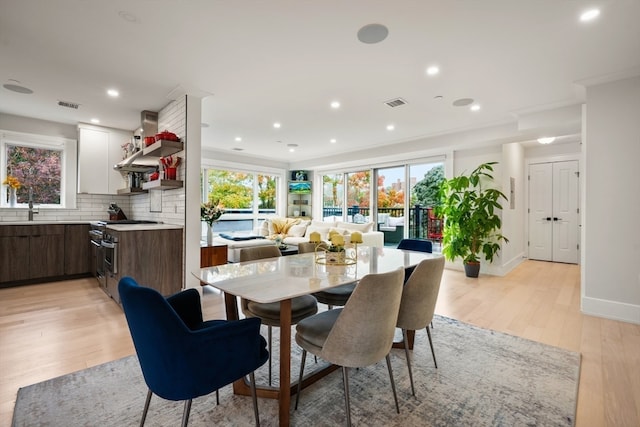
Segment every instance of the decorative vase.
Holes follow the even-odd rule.
[[[9,206],[11,207],[15,207],[17,204],[17,198],[16,189],[11,187],[9,187]]]
[[[213,224],[207,226],[207,243],[210,247],[213,243],[213,236],[214,238],[213,231]]]
[[[326,256],[325,254],[327,264],[328,263],[345,263],[345,251],[341,251],[337,252],[326,252]]]

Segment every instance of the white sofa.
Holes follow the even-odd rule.
[[[315,231],[320,233],[322,240],[328,240],[329,231],[335,230],[344,236],[346,242],[350,242],[350,234],[356,230],[362,234],[363,245],[367,246],[380,247],[384,247],[384,233],[374,230],[374,223],[368,223],[358,224],[332,220],[326,221],[312,221],[299,219],[290,219],[279,217],[271,217],[262,222],[258,228],[254,231],[255,234],[273,239],[277,236],[282,237],[283,243],[291,245],[296,245],[302,242],[308,242],[311,233]]]

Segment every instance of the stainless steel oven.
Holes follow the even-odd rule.
[[[89,236],[92,247],[92,249],[95,253],[95,257],[94,274],[98,281],[100,287],[106,291],[106,276],[104,258],[105,253],[101,243],[102,243],[102,239],[103,231],[99,229],[93,227],[93,224],[89,232]]]
[[[101,243],[102,248],[104,252],[104,263],[105,269],[107,274],[113,275],[117,274],[118,270],[118,256],[117,251],[118,245],[118,241],[117,237],[105,234]]]

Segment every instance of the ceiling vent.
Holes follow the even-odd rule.
[[[68,108],[77,109],[79,108],[79,104],[77,103],[70,102],[66,101],[58,101],[58,105],[64,107]]]
[[[407,103],[404,99],[400,98],[396,98],[385,102],[386,105],[393,108],[401,106],[407,104]]]

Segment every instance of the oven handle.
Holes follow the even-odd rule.
[[[104,241],[101,242],[101,246],[106,247],[104,248],[115,249],[116,247],[116,243],[113,243],[102,240]]]
[[[97,247],[101,247],[101,245],[102,247],[101,242],[97,242],[93,240],[89,241],[91,242],[91,244]]]

